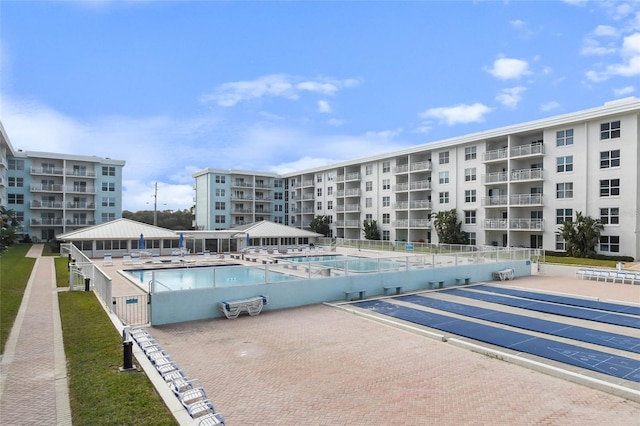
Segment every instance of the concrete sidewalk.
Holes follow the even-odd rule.
[[[35,265],[26,287],[24,296],[13,327],[8,338],[0,366],[0,425],[71,425],[71,412],[69,400],[67,374],[55,277],[54,256],[41,256],[43,244],[34,244],[26,256],[36,258]]]

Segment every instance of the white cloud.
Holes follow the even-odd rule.
[[[635,92],[635,90],[636,90],[634,86],[626,86],[618,89],[614,89],[614,95],[617,96],[624,96]]]
[[[318,106],[318,112],[323,113],[331,113],[332,111],[332,109],[328,101],[324,100],[319,100],[317,104]]]
[[[586,75],[589,80],[596,82],[604,81],[613,76],[628,77],[634,77],[640,74],[640,31],[625,37],[624,37],[620,52],[621,62],[605,65],[603,69],[599,70],[591,70],[587,71]]]
[[[309,80],[302,80],[301,78],[284,74],[272,74],[260,77],[254,80],[247,81],[229,82],[222,84],[212,92],[201,96],[200,101],[206,103],[213,102],[224,107],[232,107],[241,102],[260,99],[267,97],[283,98],[291,100],[297,100],[302,92],[308,92],[326,95],[333,95],[342,89],[356,86],[360,82],[356,79],[336,80],[327,79]]]
[[[365,137],[367,138],[382,139],[391,139],[395,137],[400,135],[403,131],[404,130],[400,128],[398,129],[393,130],[375,131],[369,131],[365,133]]]
[[[521,93],[527,90],[525,87],[521,86],[516,87],[503,89],[500,94],[496,95],[496,100],[502,104],[506,106],[511,108],[515,108],[522,99]]]
[[[332,118],[327,121],[327,122],[330,126],[337,127],[342,126],[345,122],[346,121],[334,118]]]
[[[480,122],[484,121],[484,116],[492,110],[492,109],[480,103],[476,103],[471,105],[462,104],[451,107],[441,107],[429,109],[419,114],[419,117],[424,118],[436,118],[442,123],[449,125],[452,125],[460,123],[465,123]]]
[[[430,132],[432,128],[432,127],[427,121],[416,128],[414,129],[413,133],[422,134],[426,134]]]
[[[500,58],[494,61],[493,67],[487,70],[491,74],[495,77],[501,80],[518,79],[525,75],[531,74],[526,61],[512,58]]]
[[[607,25],[598,25],[594,31],[594,35],[604,37],[613,37],[617,36],[618,32],[619,31],[615,28],[611,26]]]
[[[580,53],[585,56],[595,55],[596,56],[601,56],[613,53],[617,52],[616,51],[615,47],[611,46],[603,46],[596,40],[590,39],[586,39]]]
[[[558,102],[554,101],[550,101],[540,106],[540,110],[545,112],[557,109],[560,105]]]

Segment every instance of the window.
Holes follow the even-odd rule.
[[[465,224],[476,224],[476,211],[474,210],[472,211],[466,211],[464,212],[465,216]]]
[[[477,158],[476,147],[474,146],[472,147],[465,147],[465,161],[473,160]]]
[[[443,204],[449,203],[449,192],[447,191],[445,192],[440,192],[439,195],[439,201],[442,205]]]
[[[573,184],[572,182],[568,182],[566,183],[560,183],[556,184],[556,198],[560,199],[567,198],[573,198]]]
[[[115,176],[115,167],[111,166],[103,166],[102,169],[102,176]]]
[[[389,207],[390,205],[390,198],[389,196],[386,196],[382,197],[382,206],[385,207]]]
[[[620,245],[619,236],[600,236],[600,252],[609,252],[618,253],[620,250]]]
[[[372,199],[373,198],[369,197],[365,199],[365,207],[370,208],[372,207]]]
[[[333,188],[334,187],[330,186],[328,187],[327,188],[327,195],[332,195],[333,193]]]
[[[284,186],[284,182],[283,180],[277,179],[278,180],[274,180],[274,188],[283,188]]]
[[[389,173],[391,169],[390,166],[390,161],[384,161],[382,167],[382,172],[385,173]]]
[[[373,182],[371,181],[367,181],[365,184],[365,191],[369,192],[373,190]]]
[[[471,245],[476,245],[477,243],[477,237],[475,232],[470,232],[468,233],[467,233],[470,246]]]
[[[111,182],[103,182],[102,185],[102,191],[105,192],[115,192],[115,183]],[[86,192],[81,190],[77,192]]]
[[[226,183],[226,176],[218,175],[216,175],[215,178],[215,183],[224,184]]]
[[[323,180],[322,176],[323,175],[320,174],[316,175],[316,181],[317,183],[321,183]]]
[[[389,190],[391,188],[390,179],[383,179],[382,184],[382,189],[385,190]]]
[[[322,203],[323,202],[319,201],[317,203],[317,210],[322,210]]]
[[[465,190],[465,202],[468,203],[476,202],[476,190]]]
[[[382,240],[387,241],[391,240],[390,239],[390,231],[388,230],[383,230],[382,233]]]
[[[448,184],[449,182],[449,172],[447,171],[442,171],[444,172],[439,172],[439,183],[442,184]]]
[[[373,172],[373,166],[371,165],[366,165],[365,168],[365,174],[367,175],[371,175]]]
[[[600,220],[603,225],[615,225],[619,224],[619,208],[600,208]]]
[[[116,199],[115,197],[102,197],[102,203],[101,203],[103,207],[115,207]]]
[[[274,200],[282,200],[283,198],[283,193],[281,192],[274,192]]]
[[[563,157],[558,157],[557,160],[557,171],[558,173],[567,172],[573,171],[573,156],[567,156]]]
[[[556,209],[556,224],[558,225],[562,225],[566,222],[572,222],[573,218],[573,214],[572,209]]]
[[[322,188],[317,188],[317,196],[320,197],[322,196]]]
[[[226,203],[224,202],[215,202],[215,210],[225,210],[226,208]]]
[[[24,170],[24,160],[19,159],[15,159],[9,158],[8,161],[8,170]]]
[[[564,130],[556,132],[556,146],[560,147],[563,146],[573,145],[573,138],[574,134],[573,129],[567,129],[569,130]]]
[[[449,152],[447,151],[445,152],[440,152],[439,155],[439,164],[448,164],[449,162]]]
[[[330,200],[328,201],[327,202],[327,210],[332,210],[333,208],[333,202],[334,201]]]
[[[23,187],[24,185],[24,178],[20,177],[9,177],[8,180],[8,186],[11,187]]]
[[[620,120],[616,121],[609,122],[600,124],[600,139],[603,140],[611,139],[620,137]]]
[[[609,180],[600,180],[600,196],[603,197],[616,196],[620,195],[620,179],[611,179]]]
[[[101,219],[102,223],[110,222],[115,220],[115,213],[111,212],[112,213],[101,213]]]
[[[365,215],[365,221],[370,221],[368,222],[372,221],[373,216],[371,215],[373,214],[369,213]]]
[[[333,173],[327,173],[327,181],[332,181],[334,180],[334,176]]]
[[[604,151],[600,153],[600,169],[604,168],[619,167],[620,165],[620,150],[614,150],[610,151]]]
[[[225,197],[226,195],[226,190],[222,188],[216,188],[215,195],[219,197]]]
[[[559,251],[566,251],[566,243],[562,236],[557,234],[556,233],[555,240],[555,249]]]
[[[8,204],[24,204],[24,195],[22,194],[8,194]]]
[[[226,216],[222,215],[215,215],[215,223],[219,224],[223,224],[226,223]]]
[[[472,181],[476,181],[477,177],[476,168],[467,168],[469,169],[465,169],[465,181],[468,182]]]
[[[390,222],[390,214],[388,213],[383,213],[382,219],[382,223],[385,224],[389,224]]]

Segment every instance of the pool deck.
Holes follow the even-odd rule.
[[[460,424],[525,425],[635,425],[640,424],[640,403],[480,354],[392,326],[387,326],[326,304],[299,308],[264,312],[255,317],[243,316],[233,320],[216,319],[149,328],[150,332],[189,377],[197,378],[229,425],[251,424],[312,425],[337,424],[364,425],[384,423],[389,425]],[[57,298],[55,275],[51,258],[41,258],[38,246],[28,255],[39,258],[2,359],[2,385],[0,389],[0,423],[8,425],[27,424],[71,424]],[[509,281],[508,286],[595,297],[605,300],[640,304],[640,285],[618,284],[557,277],[533,276]],[[123,267],[117,258],[112,266],[104,266],[99,258],[94,262],[113,278],[113,295],[131,295],[141,291],[115,271]]]

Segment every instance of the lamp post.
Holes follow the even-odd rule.
[[[154,187],[154,196],[153,194],[154,200],[154,205],[153,224],[155,226],[157,226],[157,182],[156,180]]]

